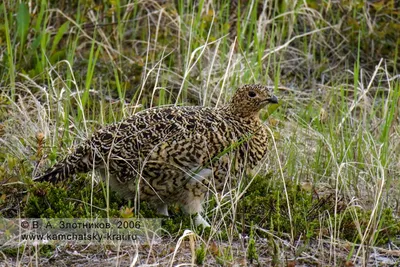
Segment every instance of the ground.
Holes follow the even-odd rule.
[[[109,190],[96,173],[81,174],[66,183],[55,186],[34,182],[33,177],[51,166],[103,125],[115,122],[146,108],[165,105],[188,105],[219,106],[229,100],[238,86],[250,83],[260,83],[272,87],[281,104],[263,112],[261,117],[270,130],[270,153],[249,176],[236,177],[235,188],[227,194],[208,196],[205,215],[212,227],[208,230],[196,229],[188,216],[184,215],[178,206],[170,207],[171,218],[162,217],[164,230],[157,241],[116,247],[99,244],[81,245],[68,242],[58,245],[48,245],[9,247],[0,244],[0,266],[93,265],[133,266],[194,264],[211,266],[399,266],[400,226],[400,148],[399,19],[399,8],[396,1],[141,1],[82,1],[76,4],[69,1],[43,1],[39,4],[28,1],[2,1],[0,8],[0,86],[0,218],[64,217],[159,217],[149,204],[125,201]]]

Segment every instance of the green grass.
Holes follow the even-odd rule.
[[[391,256],[388,245],[399,248],[400,154],[400,134],[399,117],[400,95],[398,51],[400,43],[399,16],[393,1],[381,1],[367,4],[362,1],[266,1],[241,1],[247,3],[234,5],[228,0],[218,1],[115,1],[68,3],[43,0],[39,3],[8,1],[0,4],[0,180],[0,217],[17,217],[138,216],[157,217],[146,203],[129,203],[120,199],[102,183],[91,183],[91,175],[80,175],[78,180],[61,187],[33,183],[32,178],[62,157],[102,125],[115,122],[146,108],[171,104],[216,106],[228,101],[238,86],[247,83],[259,83],[271,85],[281,100],[279,108],[266,111],[262,115],[271,130],[270,153],[250,177],[239,177],[229,195],[211,196],[206,204],[207,216],[213,227],[207,231],[193,228],[191,220],[176,207],[171,208],[172,217],[164,221],[167,242],[177,254],[166,251],[157,256],[156,250],[135,248],[141,260],[151,254],[165,264],[191,263],[228,265],[257,259],[260,264],[286,264],[293,262],[333,266],[351,262],[366,266],[374,249]],[[35,250],[21,249],[16,255],[4,254],[4,263],[16,258],[19,264],[41,265],[28,259]],[[195,232],[187,236],[197,247],[192,251],[179,250],[179,239],[187,228]],[[127,252],[128,248],[118,248],[116,253]],[[240,237],[248,237],[251,231],[251,243]]]

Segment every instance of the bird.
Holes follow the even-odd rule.
[[[154,206],[159,214],[168,216],[168,205],[179,204],[185,213],[195,216],[195,224],[210,227],[209,223],[202,217],[203,210],[202,205],[210,188],[217,192],[223,192],[229,174],[236,175],[253,168],[265,157],[268,149],[268,130],[259,117],[259,112],[269,104],[278,104],[278,99],[269,87],[259,84],[246,84],[237,89],[230,102],[220,107],[188,106],[168,106],[145,109],[121,121],[104,127],[93,133],[91,137],[75,148],[75,150],[35,179],[40,182],[45,181],[56,183],[67,179],[74,174],[98,170],[104,179],[108,179],[110,188],[126,199],[137,199],[146,201]]]

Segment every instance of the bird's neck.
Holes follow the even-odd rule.
[[[252,125],[256,126],[261,124],[261,122],[259,116],[259,112],[250,112],[247,110],[241,110],[237,108],[234,106],[228,104],[228,105],[221,107],[221,111],[225,113],[227,117],[236,119],[237,120],[243,123]]]

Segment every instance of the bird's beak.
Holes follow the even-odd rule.
[[[269,103],[279,104],[278,103],[278,98],[277,97],[273,95],[273,96],[267,99],[266,101]]]

